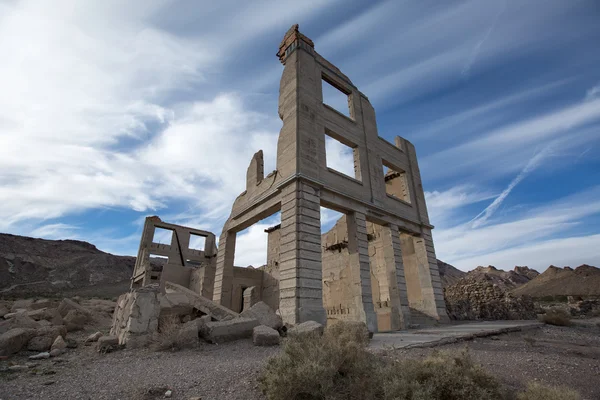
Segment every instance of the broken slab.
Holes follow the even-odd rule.
[[[240,316],[247,318],[253,318],[258,320],[260,324],[271,328],[276,330],[280,329],[283,325],[283,321],[281,316],[277,315],[274,310],[269,307],[266,303],[260,301],[241,313]]]
[[[131,341],[135,341],[136,345],[142,345],[148,342],[153,334],[157,333],[160,310],[159,291],[158,286],[148,286],[140,288],[133,289],[128,293],[121,295],[118,300],[113,317],[113,322],[110,334],[118,338],[118,344],[126,344]]]
[[[278,331],[268,326],[262,325],[253,328],[252,336],[254,345],[259,346],[272,346],[280,344],[280,336]]]
[[[206,340],[212,343],[222,343],[235,340],[248,338],[252,337],[254,327],[258,326],[259,322],[255,319],[240,317],[225,321],[220,321],[208,322],[201,327],[200,335]]]
[[[239,318],[239,314],[200,295],[189,289],[177,284],[170,282],[165,282],[164,284],[166,301],[168,301],[172,304],[189,304],[193,307],[219,321],[223,320],[228,317]]]
[[[291,336],[314,334],[322,335],[324,331],[324,326],[316,321],[307,321],[288,329],[287,334]]]

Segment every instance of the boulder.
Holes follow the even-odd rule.
[[[9,313],[9,311],[7,307],[3,305],[0,305],[0,318],[4,318],[5,315]]]
[[[32,303],[29,307],[29,309],[34,310],[42,309],[47,308],[51,308],[52,306],[52,301],[48,299],[39,299]]]
[[[12,329],[18,328],[29,329],[36,329],[42,326],[40,324],[29,317],[23,312],[19,312],[7,321],[2,321],[0,324],[0,335]]]
[[[307,321],[300,324],[296,325],[291,328],[287,330],[287,334],[291,336],[298,335],[312,334],[315,333],[319,335],[322,335],[324,331],[323,325],[315,321]]]
[[[142,345],[150,341],[152,336],[157,333],[160,310],[160,293],[158,285],[150,285],[143,287],[134,289],[129,292],[124,294],[119,297],[113,316],[113,320],[110,334],[118,337],[120,344],[126,344],[129,346],[137,346]]]
[[[0,335],[0,356],[6,356],[14,354],[20,351],[28,342],[35,334],[35,329],[14,328]]]
[[[64,298],[61,302],[58,307],[58,310],[60,314],[63,318],[67,315],[69,311],[73,310],[77,310],[84,314],[88,314],[89,316],[89,311],[79,304],[72,300]]]
[[[85,325],[89,319],[89,314],[80,312],[80,310],[75,309],[69,310],[63,320],[64,323],[67,328],[67,331],[71,332],[72,331],[83,330]]]
[[[258,321],[254,319],[238,317],[227,321],[221,321],[207,322],[202,328],[199,335],[211,343],[221,343],[251,337],[253,333],[253,328],[259,325]]]
[[[63,325],[63,319],[60,313],[57,308],[48,308],[50,309],[45,309],[43,314],[41,318],[41,320],[45,320],[50,322],[53,325]]]
[[[251,307],[240,314],[241,317],[257,319],[260,324],[277,330],[281,329],[283,327],[283,323],[282,318],[278,315],[264,302],[260,301],[255,304]]]
[[[98,331],[90,335],[86,338],[85,343],[97,342],[99,338],[103,336],[103,334],[102,333]]]
[[[61,325],[62,326],[49,326],[38,328],[35,333],[35,337],[41,337],[48,338],[51,344],[60,336],[65,337],[67,333],[66,327]],[[39,351],[44,351],[43,349]]]
[[[59,349],[57,350],[65,350],[67,347],[67,345],[65,341],[62,336],[58,336],[54,341],[52,344],[51,348],[51,352],[53,350]]]
[[[38,336],[30,339],[27,345],[27,350],[31,351],[44,352],[50,350],[52,345],[53,341],[49,336]]]
[[[280,336],[278,331],[268,326],[260,325],[261,326],[254,327],[252,336],[254,345],[259,346],[271,346],[278,345],[280,341]]]
[[[17,300],[13,303],[10,311],[12,312],[16,312],[19,310],[26,310],[30,308],[34,301],[33,299],[20,299],[22,300]]]
[[[60,349],[56,348],[58,349],[52,349],[49,353],[50,356],[52,357],[56,357],[64,353],[65,351],[65,349]]]
[[[119,338],[116,336],[103,336],[98,339],[97,346],[98,351],[102,353],[106,353],[111,351],[115,349],[119,346]]]

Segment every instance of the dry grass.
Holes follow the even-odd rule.
[[[572,323],[570,314],[562,308],[554,307],[547,310],[545,314],[542,317],[542,322],[552,325],[561,326],[570,326]]]
[[[528,386],[526,391],[518,395],[517,399],[520,400],[580,400],[581,398],[577,392],[568,388],[562,387],[558,387],[544,386],[537,383],[533,383]]]
[[[259,379],[262,390],[269,400],[312,400],[323,399],[336,400],[346,399],[383,400],[424,399],[470,400],[503,399],[499,383],[490,375],[474,363],[466,353],[455,354],[438,352],[424,360],[403,360],[399,361],[382,358],[367,351],[368,336],[364,337],[366,329],[365,325],[339,323],[326,330],[324,337],[314,336],[294,337],[286,340],[281,354],[269,360]]]
[[[158,333],[151,346],[154,351],[165,351],[169,350],[172,351],[179,350],[180,346],[178,339],[181,326],[178,316],[168,316],[162,318],[159,320]]]

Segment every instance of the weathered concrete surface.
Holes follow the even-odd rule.
[[[253,329],[260,324],[256,319],[246,318],[236,318],[224,321],[208,322],[200,327],[200,335],[206,340],[212,343],[222,343],[251,337],[253,333]]]
[[[280,329],[283,325],[282,318],[278,315],[265,303],[261,301],[255,304],[247,310],[242,312],[240,315],[242,317],[249,318],[253,318],[258,320],[260,324],[271,328],[276,330]]]
[[[206,314],[219,321],[229,317],[237,318],[239,314],[196,293],[180,285],[170,282],[165,282],[166,297],[165,301],[169,301],[173,304],[188,304]]]
[[[252,336],[254,345],[259,346],[272,346],[280,344],[280,336],[278,331],[265,325],[261,325],[253,328],[253,334]]]
[[[370,343],[370,348],[375,349],[421,347],[430,347],[454,342],[464,340],[470,340],[476,337],[490,336],[503,333],[533,329],[541,327],[543,324],[539,322],[530,320],[519,320],[517,321],[495,321],[475,322],[452,325],[447,325],[422,329],[407,330],[385,333],[376,333]]]
[[[142,345],[149,341],[152,335],[157,332],[160,307],[158,287],[147,286],[149,287],[134,289],[132,291],[121,296],[118,301],[114,313],[112,326],[110,334],[118,339],[119,344],[125,344],[132,342],[130,345]]]

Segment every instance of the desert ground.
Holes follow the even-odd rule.
[[[82,343],[88,333],[81,332],[72,336],[81,344],[59,357],[31,362],[26,352],[1,362],[3,370],[0,376],[0,399],[163,399],[168,389],[173,399],[263,399],[257,379],[266,360],[280,351],[280,347],[255,347],[249,339],[220,345],[202,344],[196,348],[177,351],[155,351],[148,349],[126,349],[100,355],[93,345],[85,347]],[[497,377],[510,390],[521,390],[528,382],[537,381],[554,385],[565,385],[578,391],[584,399],[600,399],[600,328],[597,324],[600,319],[578,321],[574,327],[559,327],[547,325],[523,332],[508,333],[430,348],[394,349],[375,350],[385,357],[419,358],[439,350],[461,351],[467,349],[475,361]],[[8,364],[25,365],[24,369],[7,370]]]

